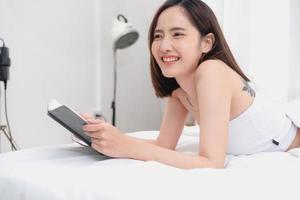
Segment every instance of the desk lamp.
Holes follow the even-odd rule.
[[[128,21],[126,17],[124,15],[120,14],[119,14],[116,19],[113,20],[112,34],[113,42],[113,52],[114,66],[113,64],[114,70],[114,80],[113,84],[114,86],[113,95],[113,99],[111,104],[112,112],[112,125],[116,126],[115,125],[116,113],[116,97],[117,77],[117,50],[126,48],[130,46],[136,42],[139,36],[138,32],[133,27]]]

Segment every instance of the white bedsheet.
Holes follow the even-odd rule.
[[[126,199],[130,200],[159,199],[167,200],[180,199],[251,199],[289,199],[300,199],[300,149],[294,149],[287,153],[283,152],[261,153],[249,156],[227,156],[227,162],[226,169],[201,169],[183,170],[168,166],[152,161],[146,162],[129,159],[114,159],[99,161],[97,154],[88,148],[72,144],[68,145],[60,145],[23,150],[18,152],[0,154],[0,200],[59,200],[63,199],[78,200],[113,200]],[[198,139],[194,137],[183,135],[177,147],[178,152],[198,153]],[[136,136],[146,138],[155,138],[158,131],[145,131],[130,134]]]

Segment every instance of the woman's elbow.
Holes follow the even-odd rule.
[[[207,167],[209,168],[220,169],[224,169],[225,167],[225,160],[221,159],[219,160],[206,158],[207,160]]]
[[[224,164],[216,164],[215,168],[218,169],[224,169],[225,168]]]
[[[226,168],[225,167],[225,165],[226,155],[210,154],[203,154],[199,153],[199,156],[203,158],[204,158],[205,161],[209,168],[222,169]]]
[[[193,168],[191,169],[195,168],[193,169],[198,168],[202,168],[217,169],[223,169],[225,168],[223,164],[219,164],[217,163],[211,162],[204,164],[203,163],[203,162],[200,163],[195,166],[189,168]]]
[[[224,169],[225,167],[224,161],[223,160],[219,161],[214,160],[214,162],[212,159],[211,161],[213,168],[220,169]]]

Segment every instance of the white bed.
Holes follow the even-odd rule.
[[[159,199],[167,200],[182,199],[261,199],[300,199],[300,149],[294,149],[288,152],[261,153],[249,156],[227,156],[226,169],[200,169],[184,170],[171,167],[152,161],[146,162],[128,159],[114,159],[99,161],[98,154],[86,147],[82,147],[76,144],[68,144],[28,149],[17,152],[0,154],[0,200],[59,200],[63,199],[78,200],[113,200],[126,199],[130,200]],[[198,138],[184,134],[180,139],[176,150],[191,153],[198,153]],[[156,138],[158,131],[131,132],[131,135],[144,138]]]

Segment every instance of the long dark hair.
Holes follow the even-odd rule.
[[[149,40],[149,48],[151,52],[151,48],[154,37],[154,33],[157,23],[159,17],[162,12],[168,8],[175,6],[179,6],[183,8],[187,14],[191,22],[197,29],[201,35],[206,35],[209,33],[213,33],[215,37],[215,41],[211,50],[203,56],[199,62],[200,63],[210,59],[217,59],[221,60],[225,63],[235,71],[247,81],[250,81],[248,77],[241,70],[229,48],[216,17],[211,9],[205,3],[200,0],[167,0],[157,11],[154,17],[150,26],[148,38]],[[176,89],[180,87],[175,79],[176,78],[168,78],[164,76],[154,57],[151,53],[150,57],[151,73],[152,83],[155,90],[156,96],[160,97],[164,97],[171,96],[172,92]]]

